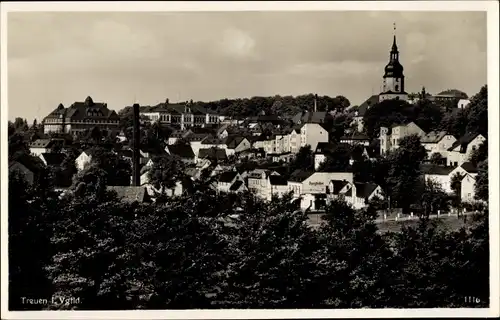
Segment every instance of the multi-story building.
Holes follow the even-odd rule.
[[[380,128],[380,154],[383,155],[390,151],[397,149],[401,140],[405,137],[412,135],[416,135],[422,138],[427,134],[413,122],[407,124],[393,125],[391,128],[383,127]]]
[[[151,121],[158,121],[163,124],[177,125],[182,129],[195,126],[200,127],[204,127],[212,125],[216,125],[220,123],[220,118],[216,113],[196,105],[192,101],[183,103],[170,103],[168,98],[166,101],[155,106],[145,106],[141,107],[140,112],[141,115],[147,118]]]
[[[459,166],[468,161],[469,161],[471,155],[481,144],[486,142],[486,138],[480,134],[476,133],[467,133],[458,140],[454,142],[448,150],[447,155],[447,165]]]
[[[448,151],[446,151],[458,140],[453,136],[444,131],[439,132],[433,131],[426,134],[426,135],[421,138],[421,143],[427,151],[428,157],[429,159],[433,153],[439,153],[443,158],[447,158]]]
[[[84,102],[75,102],[70,107],[66,108],[61,104],[46,117],[42,121],[44,129],[44,133],[56,132],[57,133],[68,133],[74,136],[83,135],[87,130],[91,130],[97,126],[101,131],[105,130],[109,132],[119,132],[119,117],[115,111],[108,108],[106,103],[94,103],[91,97],[87,97]]]

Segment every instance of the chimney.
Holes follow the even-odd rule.
[[[139,104],[134,104],[133,107],[133,148],[132,171],[132,186],[140,186],[140,150],[139,146],[140,142],[140,129],[139,108]]]
[[[317,93],[314,98],[314,112],[317,112]]]

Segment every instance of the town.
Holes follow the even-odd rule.
[[[9,300],[11,310],[84,310],[258,308],[351,308],[488,307],[489,301],[488,212],[488,89],[486,84],[470,95],[458,89],[447,89],[435,94],[426,91],[425,84],[412,84],[419,92],[408,93],[396,35],[387,41],[388,60],[380,80],[382,92],[369,95],[361,105],[352,105],[347,97],[314,94],[226,99],[215,101],[175,101],[163,96],[157,105],[142,105],[138,99],[127,106],[111,106],[97,97],[76,97],[72,105],[59,104],[47,115],[30,123],[20,117],[9,123],[9,247],[12,245]],[[69,303],[49,304],[54,295]],[[38,305],[22,301],[47,301]]]

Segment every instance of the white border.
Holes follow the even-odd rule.
[[[471,317],[499,317],[499,216],[499,204],[498,200],[499,182],[498,131],[499,107],[499,60],[498,42],[499,36],[499,6],[497,1],[366,1],[339,2],[299,1],[287,2],[103,2],[1,2],[1,89],[0,93],[1,103],[1,192],[2,197],[1,210],[1,249],[2,254],[1,267],[1,310],[2,318],[9,319],[101,319],[155,319],[159,318],[178,319],[182,318],[195,319],[217,318],[224,319],[286,318],[330,318],[343,317],[347,318],[390,317],[452,317],[456,318]],[[7,223],[7,178],[8,174],[7,161],[8,148],[7,143],[7,58],[6,54],[7,26],[7,11],[325,11],[323,10],[348,11],[487,11],[488,54],[489,134],[490,242],[490,296],[491,304],[489,309],[368,309],[308,310],[224,310],[148,311],[58,311],[8,312],[7,299],[8,290]]]

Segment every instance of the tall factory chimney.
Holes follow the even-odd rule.
[[[140,186],[140,129],[139,106],[136,102],[133,106],[133,148],[132,171],[132,186]]]

